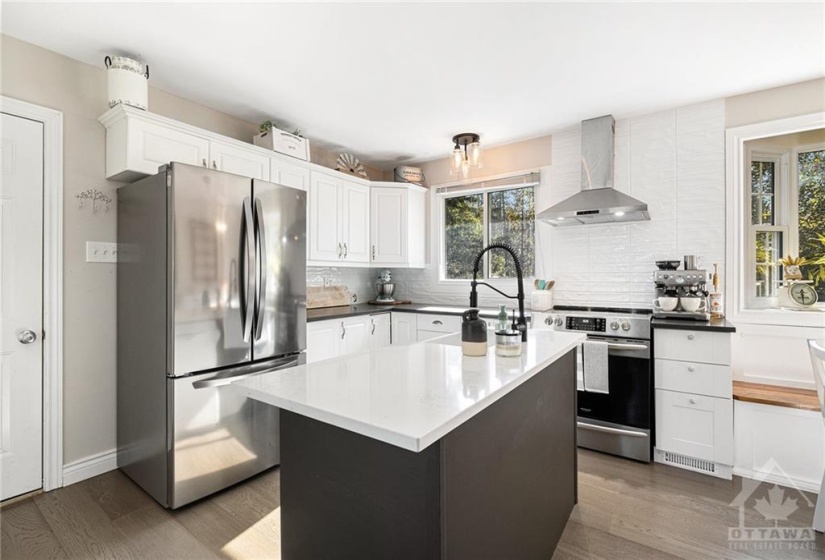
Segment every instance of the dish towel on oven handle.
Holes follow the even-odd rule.
[[[608,343],[600,341],[585,341],[583,344],[583,364],[584,390],[590,392],[609,394],[608,355]]]

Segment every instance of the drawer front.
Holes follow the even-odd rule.
[[[417,314],[417,329],[421,331],[432,331],[446,333],[451,333],[460,332],[462,320],[460,316],[446,315],[422,314]]]
[[[717,333],[701,331],[655,329],[654,336],[655,359],[666,359],[715,364],[730,365],[730,335],[726,333]]]
[[[687,393],[692,393],[729,399],[732,395],[732,378],[729,366],[703,363],[655,359],[655,388],[660,389],[665,389]]]
[[[732,400],[658,389],[654,392],[656,396],[656,445],[658,449],[725,464],[732,465],[733,453],[733,411]]]

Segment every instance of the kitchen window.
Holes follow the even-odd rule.
[[[474,259],[481,249],[491,243],[504,243],[510,245],[519,257],[525,278],[534,276],[535,262],[535,195],[534,188],[538,183],[538,172],[523,176],[437,189],[437,193],[441,196],[441,216],[442,232],[441,255],[441,280],[463,280],[472,278]],[[491,279],[516,278],[515,264],[506,252],[499,250],[492,250],[485,253],[478,278]]]
[[[804,257],[808,263],[801,267],[803,279],[813,283],[821,302],[825,302],[825,144],[817,144],[770,148],[769,143],[781,143],[780,136],[761,142],[756,140],[749,151],[745,212],[748,269],[745,294],[750,308],[768,308],[775,305],[775,299],[783,274],[783,267],[779,261],[784,257]]]

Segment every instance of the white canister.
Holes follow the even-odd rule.
[[[112,57],[106,56],[105,61],[108,78],[108,104],[110,108],[122,103],[134,107],[144,110],[148,110],[148,87],[149,67],[140,62],[126,57]]]
[[[722,293],[717,292],[709,294],[709,300],[710,314],[712,318],[720,318],[724,317],[724,299]]]

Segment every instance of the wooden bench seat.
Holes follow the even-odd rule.
[[[820,407],[816,391],[811,389],[802,389],[738,381],[733,381],[733,398],[740,401],[813,411],[819,411]]]

